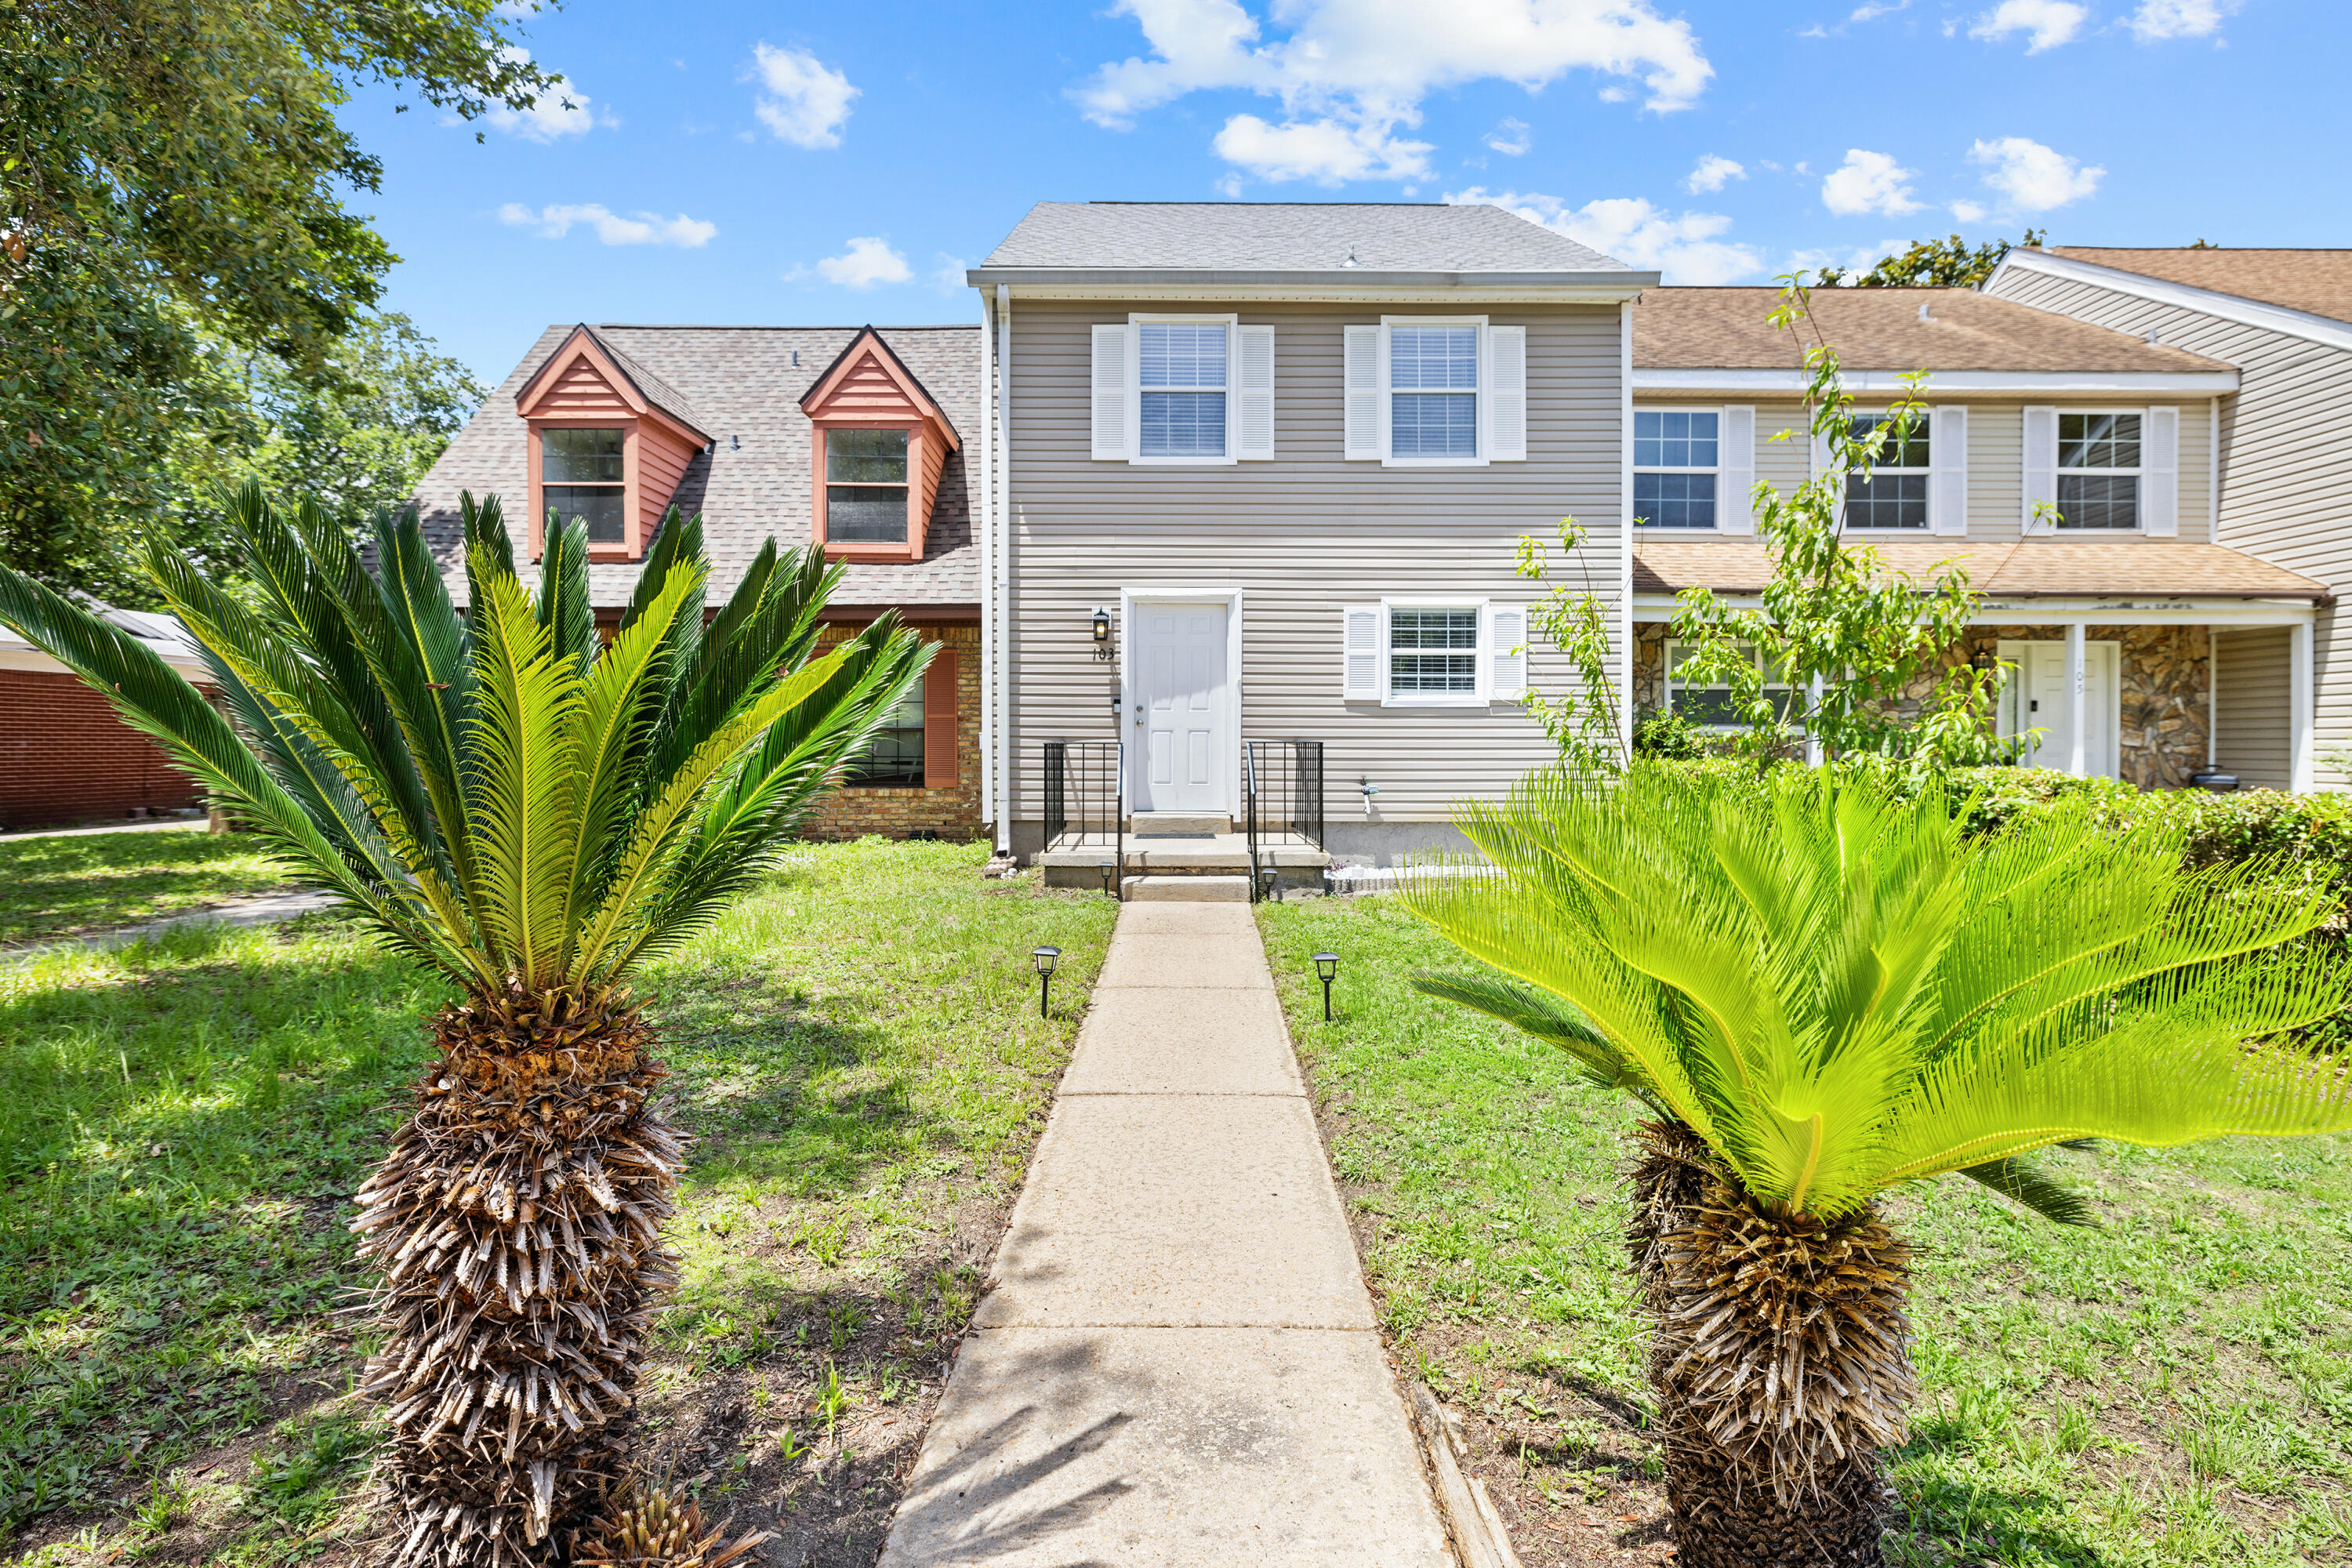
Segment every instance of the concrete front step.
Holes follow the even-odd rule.
[[[1232,833],[1232,817],[1223,814],[1200,814],[1137,812],[1129,815],[1128,832],[1139,836],[1163,835],[1223,835]]]
[[[1249,878],[1245,875],[1234,876],[1203,875],[1160,875],[1129,876],[1122,881],[1126,898],[1132,901],[1234,902],[1248,903],[1250,896]]]

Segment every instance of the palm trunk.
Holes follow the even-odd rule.
[[[1903,1436],[1905,1410],[1916,1388],[1907,1353],[1907,1250],[1870,1208],[1833,1222],[1768,1214],[1727,1175],[1689,1127],[1653,1122],[1643,1127],[1631,1247],[1653,1332],[1650,1366],[1680,1568],[1877,1568],[1886,1490],[1877,1452]]]
[[[373,1304],[383,1348],[367,1363],[362,1390],[388,1403],[392,1440],[376,1470],[387,1510],[389,1562],[451,1568],[562,1562],[574,1534],[623,1480],[629,1410],[657,1298],[677,1278],[658,1236],[682,1163],[683,1139],[648,1110],[647,1096],[666,1073],[651,1058],[652,1035],[623,992],[526,994],[519,985],[504,995],[477,995],[434,1021],[440,1054],[386,1160],[360,1193],[359,1253],[383,1270]]]

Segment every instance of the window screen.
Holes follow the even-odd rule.
[[[1389,616],[1391,695],[1439,693],[1470,695],[1477,690],[1478,611],[1475,608],[1391,609]]]

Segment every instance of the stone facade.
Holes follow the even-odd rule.
[[[932,833],[944,839],[965,840],[982,836],[982,800],[980,631],[973,623],[914,624],[912,627],[928,640],[941,643],[954,653],[956,663],[956,734],[957,778],[951,787],[937,787],[928,779],[922,788],[846,787],[835,790],[823,799],[801,829],[803,837],[826,840],[874,836],[904,838],[917,832]],[[829,623],[820,634],[820,651],[856,635],[858,626]]]

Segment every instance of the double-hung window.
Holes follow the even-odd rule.
[[[1224,323],[1143,322],[1138,328],[1139,400],[1139,456],[1149,458],[1211,458],[1226,457],[1228,328]]]
[[[1393,325],[1389,331],[1391,457],[1403,458],[1472,460],[1478,458],[1479,330],[1475,325]]]
[[[618,428],[548,427],[541,430],[542,496],[545,508],[564,520],[577,519],[585,525],[588,542],[593,544],[621,544],[626,542],[624,432]]]
[[[2060,528],[2090,531],[2137,531],[2140,525],[2140,489],[2142,468],[2142,416],[2129,413],[2061,413],[2057,416],[2056,500]]]
[[[1666,647],[1667,679],[1665,684],[1666,708],[1691,724],[1705,729],[1727,730],[1746,728],[1746,719],[1738,707],[1734,689],[1725,684],[1697,685],[1684,679],[1681,671],[1697,649],[1685,643],[1670,639]],[[1766,670],[1762,690],[1785,721],[1791,710],[1788,683]],[[1748,661],[1760,667],[1760,655],[1752,644],[1739,644],[1739,651]]]
[[[1428,696],[1474,698],[1478,690],[1479,606],[1393,608],[1389,612],[1389,690],[1395,697]]]
[[[916,788],[925,786],[925,682],[917,682],[886,717],[869,752],[851,768],[845,781],[850,786]]]
[[[904,543],[908,539],[909,432],[904,429],[830,427],[824,431],[825,459],[825,538],[829,542]]]
[[[1716,528],[1719,471],[1720,416],[1716,411],[1636,411],[1634,415],[1634,514],[1638,521],[1649,527],[1684,529]]]
[[[1907,432],[1898,441],[1894,431],[1895,417],[1888,415],[1856,415],[1850,423],[1853,436],[1859,441],[1883,427],[1887,431],[1868,478],[1853,471],[1847,474],[1844,526],[1855,530],[1927,530],[1929,525],[1930,486],[1933,476],[1929,417],[1924,411],[1915,417]]]

